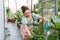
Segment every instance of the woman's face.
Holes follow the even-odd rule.
[[[28,17],[32,15],[30,10],[26,10],[24,13],[25,16]]]

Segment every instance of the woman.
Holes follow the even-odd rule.
[[[29,8],[28,8],[24,6],[21,7],[23,14],[21,22],[22,23],[21,30],[21,35],[22,33],[23,40],[28,40],[27,36],[29,36],[27,35],[31,36],[31,29],[33,26],[34,21],[38,19],[40,19],[48,21],[47,19],[37,14],[32,13],[34,14],[32,14]]]

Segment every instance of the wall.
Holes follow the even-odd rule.
[[[4,18],[3,7],[3,0],[0,0],[0,40],[4,40]]]

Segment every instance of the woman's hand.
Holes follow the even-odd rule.
[[[29,36],[32,35],[29,30],[26,24],[25,27],[25,28]]]
[[[33,38],[33,36],[27,26],[26,24],[25,27],[25,28],[28,34],[27,35],[28,37]]]

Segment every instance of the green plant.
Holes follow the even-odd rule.
[[[23,10],[19,9],[14,16],[14,20],[18,22],[21,22],[22,12],[22,11]]]
[[[42,23],[37,24],[36,26],[36,23],[32,29],[33,29],[33,35],[34,39],[32,40],[46,40],[44,34],[44,26],[43,28]],[[42,31],[42,29],[43,29],[43,30]]]
[[[33,34],[33,38],[35,39],[32,40],[46,40],[46,36],[44,32],[45,26],[44,27],[42,23],[40,23],[36,25],[35,23],[34,27],[31,29],[33,29],[33,33],[31,34]],[[52,32],[51,33],[47,38],[47,40],[57,40],[58,38],[58,33],[56,29],[54,29],[56,28],[52,26],[48,29]],[[50,21],[55,24],[53,20]]]
[[[6,14],[9,19],[10,12],[10,8],[8,7],[6,7]]]
[[[59,39],[58,36],[58,32],[54,31],[53,33],[48,36],[47,40],[55,40]]]

